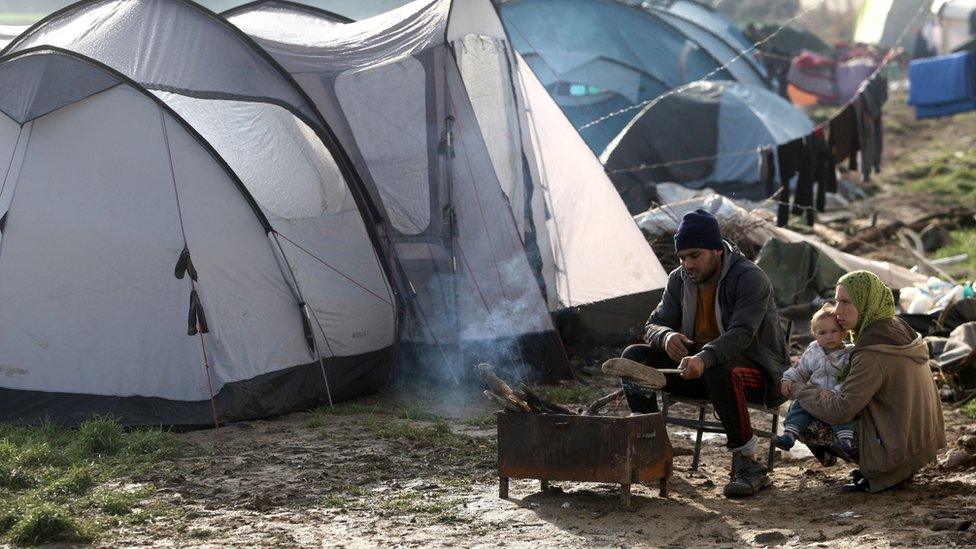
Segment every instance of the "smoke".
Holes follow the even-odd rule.
[[[433,273],[416,289],[417,293],[406,320],[405,338],[409,343],[411,366],[417,366],[440,382],[460,383],[469,378],[474,366],[480,362],[488,362],[512,378],[531,378],[540,365],[533,363],[527,339],[552,330],[551,320],[534,276],[525,258],[516,256],[499,262],[483,261],[477,265],[461,262],[458,273],[442,272]]]

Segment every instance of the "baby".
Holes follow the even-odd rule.
[[[813,315],[811,323],[812,333],[815,339],[804,352],[797,365],[788,369],[783,375],[781,391],[784,396],[793,396],[795,384],[803,382],[829,391],[840,392],[840,384],[848,369],[852,345],[845,345],[843,341],[844,332],[836,320],[834,304],[826,304]],[[809,425],[813,417],[795,400],[791,405],[784,421],[784,434],[776,437],[773,442],[776,447],[785,450],[791,449],[799,436]],[[854,423],[830,425],[837,439],[831,446],[832,452],[845,459],[851,460],[854,431]]]

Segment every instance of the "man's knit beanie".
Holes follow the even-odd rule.
[[[674,236],[675,249],[677,253],[683,250],[696,248],[716,250],[723,248],[723,239],[717,219],[709,212],[703,209],[698,209],[684,215]]]

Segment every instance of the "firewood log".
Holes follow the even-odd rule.
[[[618,390],[603,397],[602,397],[594,402],[583,411],[582,415],[586,416],[598,414],[600,410],[610,402],[622,397],[624,393],[624,389],[618,389]]]
[[[497,404],[503,407],[507,411],[523,413],[523,410],[513,402],[510,401],[506,398],[500,396],[488,390],[484,390],[485,396]]]
[[[560,405],[544,400],[531,390],[529,386],[521,382],[519,387],[523,395],[526,402],[531,406],[541,408],[544,413],[550,413],[576,415],[574,412]]]
[[[485,363],[479,363],[476,367],[489,389],[496,394],[503,397],[510,395],[514,395],[515,393],[508,384],[497,376],[494,372],[494,368],[491,364]]]

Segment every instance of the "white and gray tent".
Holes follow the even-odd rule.
[[[6,48],[0,76],[0,100],[5,107],[0,134],[6,168],[0,199],[0,326],[0,420],[78,422],[92,413],[109,413],[128,424],[154,423],[196,425],[264,416],[374,391],[388,380],[396,352],[398,309],[367,196],[343,152],[302,92],[260,48],[219,16],[183,0],[103,0],[73,5],[42,20]]]
[[[438,346],[459,332],[450,322],[463,324],[462,339],[521,340],[520,334],[537,334],[519,350],[532,347],[535,360],[551,358],[554,353],[547,308],[565,320],[564,336],[604,340],[627,335],[646,318],[651,294],[663,287],[664,271],[632,222],[597,161],[525,65],[515,55],[491,3],[486,0],[421,0],[380,16],[339,27],[303,25],[298,13],[293,22],[260,18],[261,5],[228,18],[248,33],[290,72],[318,106],[371,186],[389,221],[388,234],[415,296],[413,329],[405,330],[408,339]],[[454,263],[459,264],[461,291],[454,297],[444,290]],[[270,1],[264,5],[281,15],[281,3]],[[451,311],[457,299],[458,319],[442,312]]]

